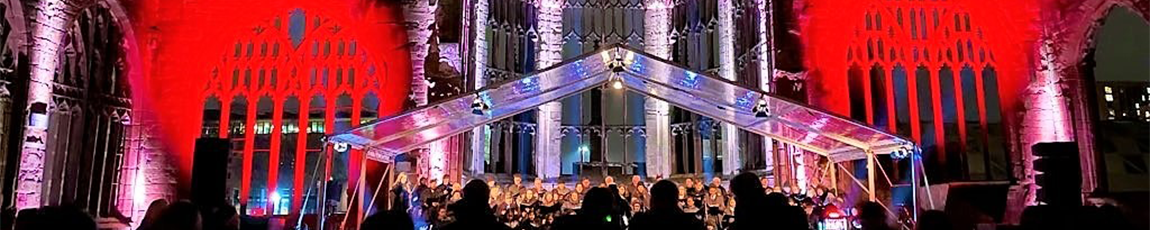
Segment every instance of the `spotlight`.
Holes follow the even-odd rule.
[[[620,73],[625,72],[625,68],[623,64],[623,60],[621,58],[617,58],[612,62],[608,63],[608,67],[610,68],[613,73]]]
[[[893,151],[891,154],[892,158],[897,159],[903,159],[909,157],[912,151],[905,147],[902,147],[897,150]]]
[[[611,87],[616,90],[623,89],[623,83],[618,79],[614,79],[611,84]]]
[[[489,108],[489,107],[482,99],[479,95],[476,95],[471,106],[472,108],[472,113],[476,115],[484,115],[484,114]]]
[[[753,109],[754,113],[755,113],[755,117],[760,118],[765,118],[770,117],[770,112],[765,99],[760,99],[758,103]]]
[[[333,144],[333,149],[338,152],[345,152],[349,150],[349,144],[341,142],[340,142]]]

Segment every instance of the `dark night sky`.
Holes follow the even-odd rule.
[[[1105,21],[1103,26],[1097,36],[1096,58],[1097,64],[1095,71],[1096,80],[1101,81],[1150,81],[1150,25],[1130,10],[1125,8],[1120,8],[1112,11]]]

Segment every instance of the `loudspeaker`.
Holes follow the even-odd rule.
[[[1040,187],[1037,194],[1038,201],[1051,205],[1059,205],[1074,206],[1081,205],[1081,187],[1082,177],[1080,168],[1078,147],[1076,142],[1051,142],[1047,143],[1039,143],[1032,146],[1032,153],[1036,158],[1033,163],[1034,170],[1038,173],[1034,182]]]
[[[228,159],[230,154],[231,144],[227,139],[217,138],[198,138],[196,142],[194,154],[192,174],[192,202],[204,205],[217,204],[225,201],[226,193],[226,184]]]

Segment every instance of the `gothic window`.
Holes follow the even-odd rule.
[[[9,141],[14,138],[10,133],[12,123],[13,93],[10,89],[12,82],[18,76],[27,76],[26,73],[18,73],[17,60],[24,55],[22,35],[26,33],[21,25],[24,21],[20,6],[12,7],[8,6],[6,2],[1,2],[0,9],[3,17],[0,21],[0,159],[4,159],[0,164],[0,179],[1,185],[7,186],[10,178],[16,177],[7,175],[9,166],[14,164],[15,160],[9,157],[15,158],[16,154],[9,155]],[[9,195],[4,198],[11,198]]]
[[[343,31],[332,19],[317,15],[307,15],[303,9],[297,9],[255,25],[242,36],[236,38],[236,45],[226,47],[225,59],[215,68],[232,72],[222,76],[212,75],[211,83],[232,83],[228,85],[210,84],[204,98],[229,98],[218,103],[229,106],[218,109],[222,116],[216,120],[204,118],[205,136],[223,136],[233,140],[233,166],[229,170],[232,203],[241,204],[244,213],[255,215],[286,215],[293,212],[314,213],[323,198],[317,196],[322,169],[317,167],[331,163],[333,191],[346,191],[333,188],[347,188],[349,159],[355,159],[357,151],[333,153],[331,162],[325,160],[324,136],[376,119],[382,106],[380,97],[383,75],[374,72],[375,64],[373,58],[356,45],[353,35]],[[209,101],[205,106],[205,114],[213,113],[214,108]],[[227,135],[211,134],[213,129],[227,130]],[[341,193],[331,193],[327,198],[338,201]],[[355,107],[356,103],[373,106],[369,110]]]
[[[116,206],[113,182],[108,178],[119,178],[119,165],[124,146],[126,126],[130,118],[131,101],[124,68],[121,31],[109,11],[101,7],[92,7],[80,11],[68,30],[63,42],[63,54],[53,80],[51,118],[49,125],[52,143],[48,146],[44,164],[45,181],[41,192],[43,205],[76,204],[85,207],[87,212],[100,217],[110,216]],[[10,47],[4,47],[5,57],[3,68],[11,67]],[[10,24],[4,24],[4,33],[10,32]],[[1,69],[2,73],[9,74],[12,69]],[[6,83],[9,78],[4,78],[2,82]]]
[[[847,58],[854,65],[847,69],[851,117],[914,139],[922,146],[928,164],[946,164],[945,169],[928,172],[928,176],[941,180],[988,180],[1007,176],[1004,146],[1000,143],[1005,137],[1001,127],[998,92],[993,60],[985,58],[992,52],[982,45],[982,37],[977,33],[971,33],[971,19],[961,6],[951,3],[923,7],[890,0],[875,0],[857,26],[861,31],[850,40]],[[883,23],[883,19],[892,19],[894,23]]]

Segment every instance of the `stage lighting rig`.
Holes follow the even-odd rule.
[[[910,148],[903,146],[896,150],[891,153],[891,157],[894,159],[903,159],[909,157],[913,152]]]
[[[333,145],[333,150],[337,151],[338,152],[345,152],[349,150],[350,149],[350,145],[347,143],[342,142],[338,142]]]
[[[762,99],[761,98],[753,109],[756,118],[766,118],[771,116],[769,106],[768,108],[767,102],[765,98]]]
[[[484,115],[490,108],[490,106],[483,100],[482,99],[479,94],[476,94],[471,106],[472,108],[472,113],[476,115]]]

